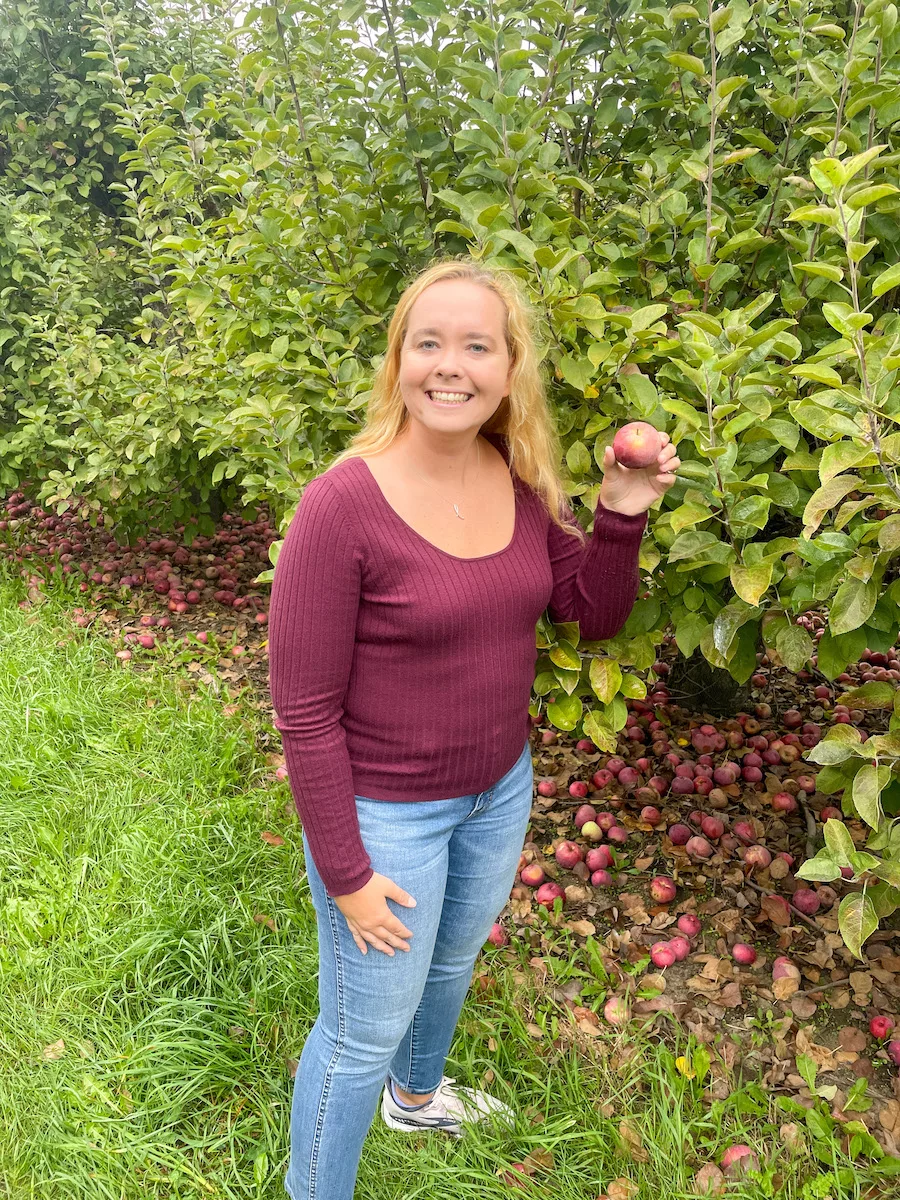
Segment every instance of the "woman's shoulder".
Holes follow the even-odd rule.
[[[304,486],[296,514],[305,509],[310,516],[313,509],[318,517],[328,514],[344,518],[352,524],[356,513],[360,478],[363,465],[359,458],[351,458],[328,468],[310,479]]]

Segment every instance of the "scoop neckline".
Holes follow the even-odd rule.
[[[365,459],[360,456],[354,456],[357,461],[362,464],[366,476],[386,509],[399,523],[419,540],[436,552],[457,562],[483,562],[497,557],[510,551],[516,542],[519,530],[519,496],[515,477],[511,474],[514,492],[514,529],[509,543],[499,550],[486,555],[470,557],[455,555],[432,542],[406,522],[388,501]]]

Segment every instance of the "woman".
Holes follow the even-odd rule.
[[[271,692],[295,803],[301,819],[308,880],[317,915],[320,1012],[301,1053],[294,1086],[286,1189],[293,1200],[352,1200],[362,1146],[380,1096],[384,1123],[396,1130],[438,1129],[460,1137],[466,1120],[515,1118],[509,1107],[484,1092],[458,1088],[442,1072],[478,954],[509,895],[528,825],[533,791],[529,706],[536,661],[535,624],[546,608],[554,621],[579,621],[581,636],[603,640],[621,629],[633,605],[639,581],[637,561],[648,508],[672,485],[679,462],[666,434],[656,466],[636,471],[618,466],[609,448],[590,542],[577,524],[559,483],[560,446],[543,386],[533,313],[511,272],[450,259],[427,268],[403,291],[390,321],[386,352],[374,382],[365,425],[329,469],[309,483],[286,535],[273,578],[269,646]]]

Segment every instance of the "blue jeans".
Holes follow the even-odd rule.
[[[392,957],[369,944],[366,955],[359,950],[339,908],[325,890],[303,834],[307,875],[317,916],[319,955],[319,1014],[303,1046],[295,1079],[290,1124],[290,1158],[284,1185],[292,1200],[352,1200],[361,1152],[388,1074],[401,1089],[414,1094],[427,1094],[437,1089],[478,956],[511,891],[528,825],[533,795],[533,768],[528,741],[516,763],[495,785],[477,794],[423,802],[394,802],[355,797],[362,839],[375,871],[395,881],[418,902],[414,908],[387,899],[388,906],[413,933],[407,951],[397,948]]]

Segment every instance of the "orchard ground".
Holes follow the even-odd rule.
[[[316,1009],[315,921],[302,871],[302,847],[266,694],[264,624],[231,607],[168,613],[155,589],[129,598],[101,580],[82,592],[62,570],[50,573],[37,531],[18,527],[9,536],[0,601],[3,813],[0,968],[5,1065],[0,1077],[0,1117],[7,1132],[0,1168],[11,1196],[281,1196],[292,1070]],[[453,1146],[427,1135],[399,1140],[374,1122],[359,1180],[366,1196],[509,1196],[511,1188],[575,1200],[700,1195],[734,1145],[752,1147],[760,1174],[728,1181],[728,1194],[747,1197],[896,1195],[900,1100],[896,1071],[867,1026],[872,1016],[897,1017],[897,941],[892,924],[867,941],[863,964],[844,950],[828,904],[804,920],[783,905],[793,873],[753,868],[710,837],[711,856],[692,859],[667,833],[702,809],[732,829],[749,820],[759,847],[801,859],[821,831],[815,819],[830,799],[794,786],[804,762],[768,763],[762,780],[659,798],[656,827],[643,819],[636,786],[592,781],[610,757],[577,746],[574,737],[535,729],[536,776],[555,785],[557,795],[537,795],[522,865],[537,865],[563,892],[552,910],[519,881],[501,920],[500,946],[484,947],[447,1070],[512,1102],[522,1118],[513,1136],[481,1131]],[[610,846],[612,887],[595,887],[555,859],[560,842],[593,847],[573,819],[585,801],[613,818],[595,846]],[[767,697],[776,710],[822,708],[811,681],[768,670]],[[688,913],[701,922],[686,957],[660,969],[650,951]],[[684,752],[704,720],[673,709],[668,741]],[[173,631],[149,648],[123,638],[146,628],[140,617],[171,619]],[[799,801],[796,812],[772,811],[770,776]],[[778,955],[791,958],[799,978],[777,987],[770,967]],[[649,883],[661,874],[674,880],[675,900],[654,904]],[[731,953],[737,943],[753,944],[756,962],[739,966]],[[623,731],[622,752],[634,762],[647,747]],[[650,726],[645,713],[632,706],[630,730]],[[225,545],[245,527],[232,521]],[[721,737],[739,732],[720,720]]]

